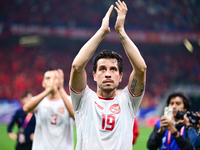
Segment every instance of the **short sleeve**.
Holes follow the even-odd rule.
[[[127,86],[122,90],[121,94],[126,98],[123,99],[129,100],[126,102],[128,102],[131,113],[133,116],[136,116],[136,114],[138,110],[139,107],[144,95],[144,92],[138,95],[136,95],[132,94],[128,88],[128,86]]]
[[[72,102],[72,104],[74,111],[77,111],[81,109],[84,103],[87,99],[87,98],[91,93],[92,91],[88,86],[87,84],[86,87],[80,92],[78,92],[71,88],[73,87],[70,87],[70,94]]]

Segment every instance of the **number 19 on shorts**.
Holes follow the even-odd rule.
[[[101,129],[104,130],[112,131],[114,129],[115,123],[115,117],[113,116],[103,114],[102,117],[102,125]]]

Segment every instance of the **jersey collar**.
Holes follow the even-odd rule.
[[[99,99],[104,100],[113,100],[114,98],[115,97],[110,98],[106,98],[104,97],[98,96]]]

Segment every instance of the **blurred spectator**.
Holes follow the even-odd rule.
[[[30,113],[26,114],[23,110],[22,108],[21,108],[17,110],[8,126],[7,131],[10,138],[10,139],[15,140],[17,140],[16,150],[31,150],[32,148],[32,143],[34,135],[35,126],[36,122],[35,121],[35,117],[33,113]],[[21,100],[22,105],[23,105],[30,100],[31,100],[32,96],[33,96],[32,92],[28,91],[27,91],[22,95]],[[13,131],[12,133],[12,128],[13,128],[15,123],[16,123],[18,127],[18,131],[17,136]]]
[[[82,42],[75,41],[77,42],[70,42],[65,46],[49,46],[45,45],[38,47],[23,47],[21,51],[12,50],[19,46],[9,44],[11,45],[1,44],[0,45],[0,99],[4,99],[4,98],[9,100],[20,99],[21,94],[27,89],[32,89],[34,93],[38,93],[43,89],[37,85],[42,83],[43,76],[43,72],[48,68],[60,68],[64,70],[65,75],[65,79],[66,85],[69,80],[70,67],[66,67],[65,63],[66,64],[72,64],[72,60],[75,56],[76,53],[81,46]],[[196,50],[192,53],[190,53],[181,47],[176,46],[168,48],[169,47],[154,47],[149,50],[149,46],[146,48],[140,48],[142,54],[145,59],[148,66],[147,79],[146,90],[141,106],[142,108],[153,107],[157,106],[164,93],[172,86],[178,84],[200,84],[200,66],[199,68],[200,60],[200,51]],[[124,69],[123,76],[124,80],[120,83],[120,87],[124,87],[126,82],[128,79],[127,74],[129,74],[131,66],[127,63],[127,59],[124,59]],[[92,75],[88,77],[88,82],[92,89],[96,87]],[[121,47],[115,44],[110,44],[110,49],[114,49],[120,53]],[[17,69],[12,69],[13,63],[18,63],[20,67],[17,67]],[[87,71],[92,71],[90,66],[86,66]],[[127,56],[121,55],[125,58]],[[68,90],[68,87],[65,89]],[[50,60],[52,61],[45,61]]]
[[[147,142],[147,146],[149,150],[155,150],[159,148],[161,150],[165,150],[170,149],[177,150],[181,149],[182,150],[193,150],[193,148],[188,136],[186,128],[184,124],[180,123],[180,119],[176,115],[178,110],[187,111],[190,109],[191,105],[190,99],[183,93],[181,92],[173,92],[168,96],[167,101],[167,106],[172,109],[171,113],[167,112],[168,116],[164,115],[161,118],[155,125],[153,130]],[[168,115],[172,114],[171,115],[171,116]]]
[[[101,18],[103,17],[104,13],[112,2],[114,5],[114,1],[108,1],[104,0],[100,1],[96,0],[87,0],[83,1],[79,0],[74,1],[64,0],[47,0],[43,1],[29,0],[12,0],[8,1],[0,1],[0,18],[1,22],[8,25],[13,24],[39,25],[44,26],[57,26],[73,28],[99,28],[98,22],[101,22]],[[135,29],[161,31],[200,31],[200,17],[199,12],[200,8],[200,4],[199,0],[190,0],[178,1],[170,0],[166,1],[162,0],[126,0],[126,2],[129,7],[130,14],[127,17],[126,21],[127,25],[129,24],[128,28]],[[111,26],[116,21],[111,18]],[[132,14],[136,14],[138,15],[132,18]],[[87,14],[83,15],[80,14]]]
[[[192,117],[190,116],[190,119],[189,119],[186,113],[184,116],[184,124],[187,126],[188,130],[188,135],[193,146],[195,150],[199,149],[200,147],[200,137],[198,131],[199,133],[200,123],[200,114],[198,113],[196,113],[195,117]],[[191,118],[193,122],[193,123],[191,123],[191,119],[190,121]],[[195,119],[196,123],[194,124],[193,125]]]

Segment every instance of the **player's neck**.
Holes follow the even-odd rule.
[[[116,90],[109,92],[105,92],[101,90],[97,90],[97,95],[101,97],[110,98],[117,96],[116,95]]]

